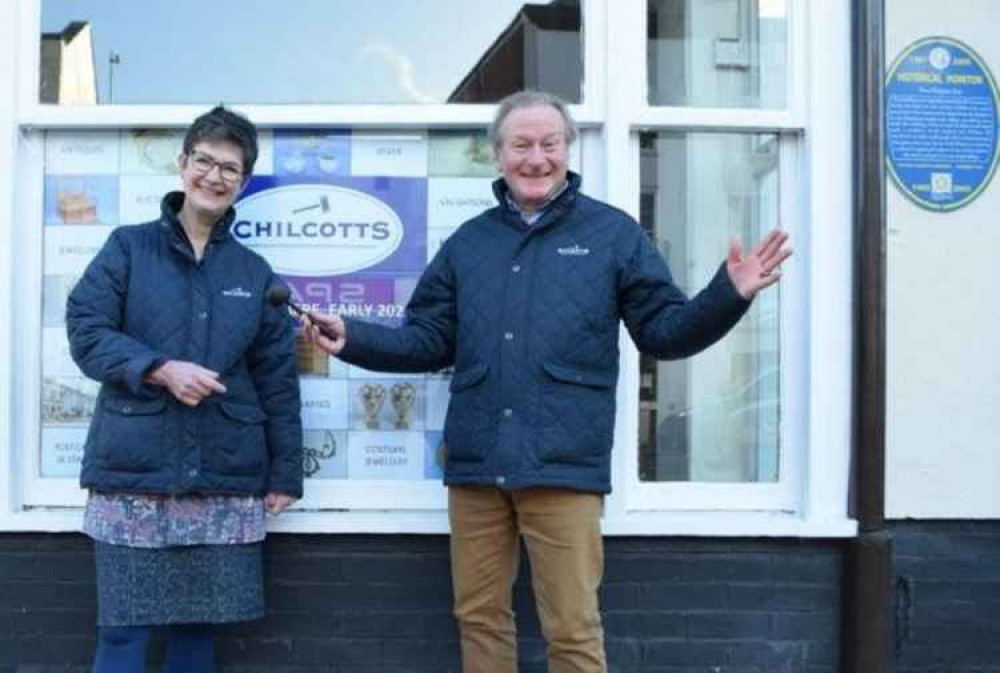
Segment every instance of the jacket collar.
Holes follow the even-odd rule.
[[[547,210],[542,216],[531,228],[535,228],[559,218],[572,207],[576,199],[582,179],[580,175],[572,171],[567,171],[567,186],[553,201],[546,206]],[[509,222],[517,222],[524,226],[521,216],[508,202],[510,192],[509,187],[502,177],[493,182],[493,191],[505,220]]]
[[[179,214],[183,205],[185,197],[184,192],[174,191],[166,194],[161,201],[161,213],[160,224],[176,241],[187,243],[187,238],[179,218]],[[219,243],[230,238],[230,229],[236,214],[235,209],[231,206],[226,212],[214,225],[209,240],[214,243]]]

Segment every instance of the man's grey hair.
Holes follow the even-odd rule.
[[[550,93],[531,90],[524,90],[508,95],[500,101],[495,117],[488,130],[488,138],[495,154],[497,154],[503,141],[502,132],[502,126],[507,117],[516,109],[546,106],[556,109],[561,115],[565,123],[565,141],[567,146],[571,145],[576,139],[578,135],[578,128],[569,111],[568,105],[562,98]]]

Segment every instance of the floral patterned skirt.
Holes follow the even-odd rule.
[[[264,617],[262,565],[262,543],[197,545],[154,548],[140,548],[95,541],[98,603],[98,624],[102,626],[127,626],[190,623],[219,623],[252,620]]]

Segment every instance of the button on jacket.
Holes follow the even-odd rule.
[[[241,493],[262,495],[271,491],[302,497],[302,437],[294,323],[285,310],[268,305],[264,295],[275,277],[265,260],[233,239],[229,232],[234,210],[216,224],[201,261],[197,261],[177,218],[184,196],[177,191],[164,197],[161,218],[150,223],[116,228],[71,293],[67,305],[67,326],[72,356],[84,374],[102,383],[84,451],[80,485],[91,489],[159,493]],[[142,379],[151,369],[168,360],[187,360],[217,372],[227,392],[206,397],[196,408],[179,403],[165,388],[145,384]]]
[[[723,265],[706,288],[689,301],[673,282],[665,262],[642,228],[626,213],[579,193],[580,176],[569,173],[569,186],[531,227],[508,205],[506,184],[500,179],[493,185],[499,205],[464,223],[445,243],[425,271],[407,307],[405,324],[397,329],[346,319],[347,341],[340,358],[370,369],[393,371],[427,371],[455,365],[444,432],[446,449],[445,483],[449,485],[490,485],[510,489],[545,486],[600,492],[610,492],[610,461],[615,415],[615,389],[619,370],[618,326],[621,319],[641,352],[663,359],[683,358],[701,351],[725,335],[743,315],[750,304],[735,290]]]

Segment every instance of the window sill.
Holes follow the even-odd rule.
[[[759,512],[743,513],[715,511],[711,512],[638,512],[604,518],[602,525],[605,536],[760,537],[823,538],[849,538],[857,535],[857,523],[850,519],[809,520],[789,513]],[[269,531],[279,533],[328,534],[445,534],[449,531],[447,517],[444,511],[291,511],[269,520]],[[0,515],[0,532],[79,532],[82,524],[82,510],[77,508],[40,509]]]

